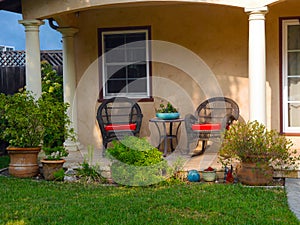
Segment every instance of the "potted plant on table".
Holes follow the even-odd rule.
[[[43,145],[42,149],[45,154],[45,158],[41,160],[43,167],[43,175],[46,180],[54,180],[55,178],[54,174],[58,171],[61,170],[65,161],[64,157],[67,157],[69,153],[68,152],[64,145],[64,141],[69,138],[74,139],[74,131],[69,127],[71,122],[67,114],[68,104],[63,102],[62,77],[58,75],[56,71],[52,69],[52,66],[48,63],[44,61],[42,64],[42,73],[43,77],[42,84],[42,90],[43,92],[41,98],[39,99],[39,103],[43,117],[44,134],[43,137]]]
[[[161,103],[159,108],[156,111],[156,117],[160,118],[161,119],[175,119],[179,118],[180,114],[179,114],[177,109],[173,107],[173,106],[169,101],[166,106],[162,103]]]
[[[291,150],[292,142],[274,130],[269,130],[262,124],[256,121],[246,123],[237,123],[231,126],[230,129],[225,131],[222,145],[220,151],[220,159],[223,164],[231,163],[235,160],[241,164],[237,169],[237,177],[242,183],[250,185],[265,185],[272,181],[273,175],[273,169],[277,167],[291,169],[296,166],[297,161],[300,158],[295,156],[296,152]]]
[[[16,177],[32,177],[38,175],[39,171],[38,160],[38,155],[41,149],[41,143],[44,134],[43,119],[38,102],[30,91],[22,90],[21,91],[11,96],[6,96],[6,104],[4,108],[4,118],[6,125],[1,135],[4,140],[8,141],[9,145],[7,148],[8,153],[10,157],[9,174]]]

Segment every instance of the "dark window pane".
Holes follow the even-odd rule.
[[[108,66],[107,69],[107,78],[110,79],[117,78],[121,78],[125,79],[126,77],[126,68],[123,66]]]
[[[119,47],[120,48],[116,48],[110,51],[105,54],[106,63],[113,63],[122,62],[126,62],[125,50]]]
[[[141,78],[146,77],[146,64],[132,64],[127,67],[128,71],[128,78]]]
[[[295,50],[300,49],[300,26],[298,25],[291,25],[289,26],[288,27],[288,50]]]
[[[107,93],[126,93],[126,81],[124,80],[108,80],[107,85]]]
[[[136,62],[145,61],[146,59],[146,49],[142,48],[138,48],[136,49],[134,48],[129,48],[131,49],[127,49],[126,53],[127,57],[127,61],[130,62]]]
[[[146,78],[141,78],[143,79],[129,80],[128,91],[128,92],[133,93],[141,93],[146,92],[147,88],[147,82]]]
[[[294,52],[292,53],[288,53],[288,75],[300,75],[300,52]]]
[[[124,34],[106,34],[105,36],[104,34],[105,51],[106,53],[106,51],[119,46],[125,44],[125,38]]]
[[[126,43],[137,42],[146,40],[146,34],[144,33],[134,33],[130,34],[127,34],[126,37]],[[141,44],[143,45],[142,42]]]

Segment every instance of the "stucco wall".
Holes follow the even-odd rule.
[[[232,98],[237,102],[240,108],[242,120],[248,121],[248,17],[243,8],[206,4],[195,4],[141,5],[123,5],[119,7],[114,6],[97,8],[64,15],[57,14],[55,17],[61,26],[77,26],[80,32],[75,36],[77,80],[78,84],[77,93],[79,101],[78,107],[79,129],[80,142],[85,145],[91,144],[99,148],[101,146],[99,130],[95,120],[96,110],[99,105],[97,101],[99,90],[99,77],[97,60],[98,54],[98,41],[97,28],[114,27],[142,26],[146,25],[151,26],[152,39],[173,44],[191,57],[178,57],[174,65],[167,65],[164,60],[174,55],[158,47],[152,49],[153,58],[160,59],[152,64],[153,76],[153,90],[154,102],[140,102],[144,116],[141,136],[149,136],[153,129],[149,125],[148,120],[154,116],[155,110],[159,102],[159,97],[167,98],[179,109],[183,117],[186,113],[193,112],[194,108],[211,94],[209,89],[217,89],[218,85],[225,96]],[[269,11],[266,16],[267,62],[267,120],[269,128],[280,130],[279,50],[279,17],[299,16],[300,1],[296,0],[286,0],[269,6]],[[63,1],[63,5],[58,5],[56,1],[41,0],[39,3],[54,4],[55,8],[49,7],[42,8],[36,13],[42,18],[46,17],[54,10],[62,9],[73,11],[76,7],[76,1]],[[30,5],[37,1],[26,0],[24,17],[30,18],[35,15],[30,13]],[[216,85],[206,85],[207,77],[212,77],[211,83],[217,80]],[[293,137],[296,146],[300,146],[299,138]],[[192,56],[193,53],[201,59],[196,59]],[[191,77],[201,80],[200,84]],[[196,65],[192,63],[193,59],[197,61]],[[194,71],[193,68],[199,66],[198,70]],[[69,9],[63,8],[69,4]],[[180,89],[181,96],[177,96]],[[187,95],[190,101],[186,101]]]
[[[95,61],[98,56],[98,43],[97,28],[138,26],[151,25],[152,39],[157,41],[158,47],[152,46],[152,53],[154,61],[152,66],[154,102],[140,102],[144,116],[141,136],[149,136],[152,130],[147,121],[155,115],[155,108],[159,103],[159,96],[171,101],[178,108],[183,116],[187,113],[193,113],[196,106],[208,97],[222,94],[233,99],[239,104],[241,112],[241,119],[248,120],[248,92],[247,63],[248,16],[239,8],[200,4],[186,5],[158,6],[92,10],[81,12],[77,15],[79,32],[76,37],[76,55],[77,79],[80,83],[77,91],[79,99],[78,110],[80,140],[84,145],[91,144],[99,146],[99,130],[95,120],[96,110],[99,104],[97,100],[99,89],[98,65]],[[169,58],[174,57],[174,62]],[[166,45],[160,41],[167,42]],[[172,52],[175,47],[176,51]]]
[[[266,17],[266,23],[267,45],[267,80],[270,86],[271,93],[272,93],[269,105],[270,105],[271,109],[271,124],[272,128],[279,129],[280,123],[280,89],[279,85],[280,75],[280,66],[279,68],[280,60],[280,43],[279,22],[279,18],[298,17],[300,16],[300,10],[299,12],[300,5],[300,1],[296,0],[288,0],[278,4],[269,7],[269,11]],[[295,148],[300,148],[300,137],[290,136],[293,141]]]

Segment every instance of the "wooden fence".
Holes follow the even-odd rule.
[[[19,89],[24,87],[26,85],[25,62],[25,58],[26,56],[25,51],[8,51],[6,52],[1,52],[0,55],[0,93],[11,94],[16,93]],[[62,75],[63,71],[62,60],[62,51],[51,50],[49,51],[41,51],[41,60],[47,60],[53,68],[57,71],[58,75]]]

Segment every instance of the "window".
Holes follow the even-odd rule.
[[[101,89],[102,98],[108,98],[116,96],[123,96],[133,98],[150,98],[150,72],[149,45],[148,40],[150,40],[150,27],[138,27],[140,28],[120,29],[115,30],[109,29],[99,29],[99,34],[101,41],[99,43],[101,51],[99,53],[101,60]]]
[[[282,20],[282,91],[281,89],[282,97],[282,124],[283,132],[288,133],[300,133],[300,68],[300,24],[298,19],[294,20],[288,19],[290,20]]]

